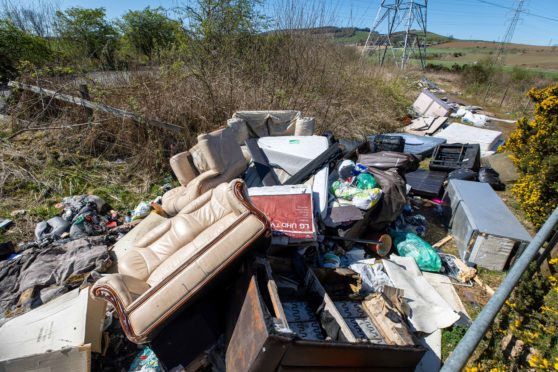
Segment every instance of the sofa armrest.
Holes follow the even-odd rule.
[[[177,154],[170,158],[170,164],[173,171],[181,185],[185,186],[199,174],[198,170],[195,168],[190,152],[186,151],[181,153]]]
[[[118,309],[119,308],[125,312],[126,308],[138,297],[147,291],[150,287],[146,282],[130,276],[119,274],[109,274],[98,280],[91,289],[91,295],[94,297],[102,298],[111,303]]]

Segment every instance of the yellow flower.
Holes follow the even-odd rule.
[[[558,264],[558,258],[553,258],[547,262],[551,265],[553,265]]]
[[[516,319],[514,323],[515,327],[517,327],[517,328],[521,326],[521,320],[517,319]]]

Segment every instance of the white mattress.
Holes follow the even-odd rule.
[[[263,137],[258,139],[258,145],[265,154],[269,161],[270,165],[278,167],[293,175],[329,148],[329,142],[327,138],[322,136],[275,136],[273,137]],[[324,167],[311,178],[314,205],[314,209],[324,219],[327,215],[328,191],[328,183],[329,171],[328,167]]]
[[[446,139],[448,144],[456,143],[469,144],[479,144],[481,152],[495,151],[497,148],[503,141],[502,133],[498,131],[490,130],[457,123],[452,123],[446,128],[434,135],[434,137],[442,138]]]

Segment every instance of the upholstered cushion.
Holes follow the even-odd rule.
[[[166,323],[174,313],[204,289],[208,288],[207,284],[218,276],[225,275],[225,269],[233,263],[238,262],[242,255],[257,242],[270,243],[269,223],[262,214],[249,204],[244,184],[241,180],[235,180],[230,183],[220,185],[198,197],[187,205],[174,217],[158,225],[135,242],[134,247],[118,259],[119,273],[105,276],[96,282],[91,291],[93,296],[105,298],[115,306],[123,329],[130,340],[137,343],[146,343],[149,339],[150,335]]]
[[[194,165],[192,155],[187,151],[174,155],[170,160],[170,164],[173,171],[181,185],[185,186],[199,174],[199,172]]]
[[[221,184],[216,188],[204,194],[172,218],[157,226],[136,243],[136,249],[129,252],[119,260],[119,273],[146,281],[151,285],[156,284],[169,270],[161,269],[155,279],[150,278],[161,264],[170,258],[179,250],[185,247],[195,239],[206,234],[211,235],[215,227],[211,227],[229,214],[239,213],[232,207],[227,196],[227,184]],[[228,218],[225,222],[230,221]]]

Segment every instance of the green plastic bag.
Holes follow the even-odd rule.
[[[428,243],[415,234],[410,232],[399,232],[391,230],[389,233],[393,240],[393,243],[397,250],[397,252],[400,256],[411,257],[415,260],[418,266],[422,271],[437,272],[441,270],[442,265],[440,257],[434,248]]]
[[[356,181],[356,187],[362,190],[374,189],[379,187],[378,184],[374,178],[371,174],[365,172],[358,175]]]

